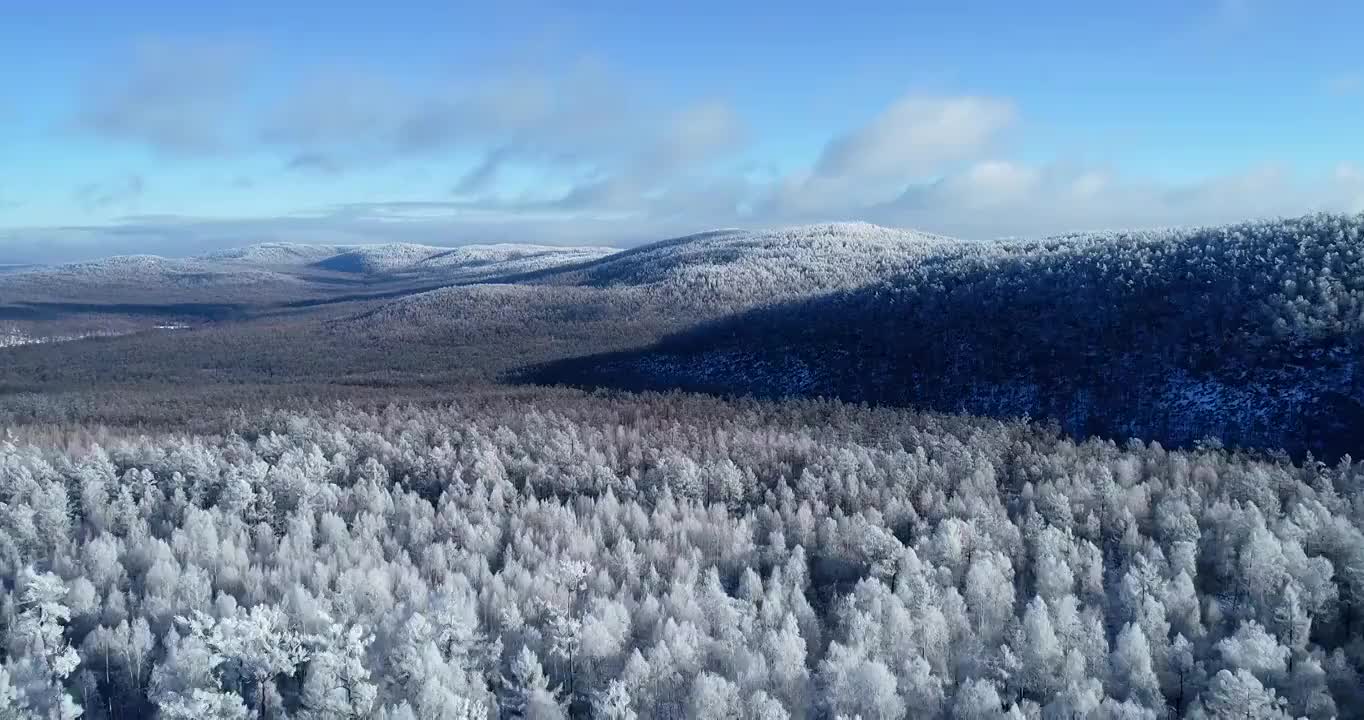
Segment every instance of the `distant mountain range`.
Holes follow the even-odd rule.
[[[504,274],[521,273],[601,257],[616,252],[614,248],[519,245],[474,245],[455,248],[393,243],[355,246],[266,243],[189,258],[168,258],[148,255],[118,256],[93,261],[47,266],[25,266],[8,273],[0,272],[0,303],[10,299],[107,303],[178,302],[230,302],[255,303],[324,296],[357,286],[464,282]]]

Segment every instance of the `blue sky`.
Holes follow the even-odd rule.
[[[707,228],[857,219],[971,237],[1226,221],[1258,216],[1364,209],[1364,63],[1356,49],[1364,8],[1353,2],[1290,3],[1282,0],[1158,0],[1142,3],[1034,2],[698,2],[653,6],[631,2],[465,4],[428,0],[384,3],[242,2],[211,8],[167,1],[67,2],[8,4],[0,36],[0,263],[56,260],[126,252],[181,254],[268,240],[458,244],[493,241],[632,244]]]

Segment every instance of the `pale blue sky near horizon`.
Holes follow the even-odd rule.
[[[332,3],[249,0],[213,8],[159,1],[18,3],[0,2],[0,263],[56,260],[128,252],[180,254],[268,240],[373,242],[407,240],[449,245],[492,241],[637,243],[706,228],[857,219],[971,237],[1210,222],[1317,211],[1364,212],[1364,67],[1353,37],[1364,24],[1364,5],[1346,2],[1291,3],[1280,0],[1158,0],[1146,3],[1008,2],[687,3],[665,7],[623,2],[471,4],[421,0],[342,8]]]

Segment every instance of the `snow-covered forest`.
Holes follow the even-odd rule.
[[[0,720],[1364,720],[1364,146],[1348,117],[1364,118],[1363,1],[1226,0],[1117,3],[875,3],[225,2],[0,2],[0,209]]]
[[[769,403],[676,395],[609,396],[548,391],[467,399],[441,408],[400,407],[236,416],[222,435],[195,437],[75,428],[21,428],[0,446],[0,717],[167,718],[963,718],[1362,717],[1364,709],[1364,474],[1348,457],[1334,466],[1208,449],[1168,451],[1155,444],[1074,441],[1035,425],[805,401]]]

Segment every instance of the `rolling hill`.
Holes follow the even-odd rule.
[[[718,230],[654,243],[607,256],[600,261],[551,273],[534,281],[546,284],[606,288],[646,289],[673,302],[710,307],[748,306],[858,286],[907,271],[923,257],[970,246],[960,241],[924,233],[886,228],[866,223],[832,223],[760,231]]]
[[[94,261],[48,266],[0,276],[0,301],[86,301],[115,303],[168,302],[225,302],[256,296],[263,292],[281,295],[295,294],[302,289],[303,280],[287,272],[267,266],[235,265],[202,258],[167,258],[149,255],[109,257]]]
[[[721,318],[732,313],[892,277],[915,265],[920,259],[951,248],[966,251],[972,245],[940,237],[856,223],[793,227],[767,231],[723,230],[677,238],[598,257],[588,248],[579,262],[535,268],[545,262],[538,253],[518,259],[505,254],[527,252],[523,245],[452,250],[472,272],[471,256],[491,256],[498,268],[524,267],[524,275],[490,275],[487,282],[473,282],[400,297],[328,324],[332,332],[350,337],[353,344],[397,343],[409,348],[443,348],[464,367],[499,376],[529,364],[582,355],[585,350],[599,352],[642,347],[703,321]],[[564,250],[549,256],[557,262]]]
[[[201,256],[201,260],[237,263],[250,266],[287,267],[308,266],[347,251],[347,246],[315,244],[267,242],[214,252]]]

